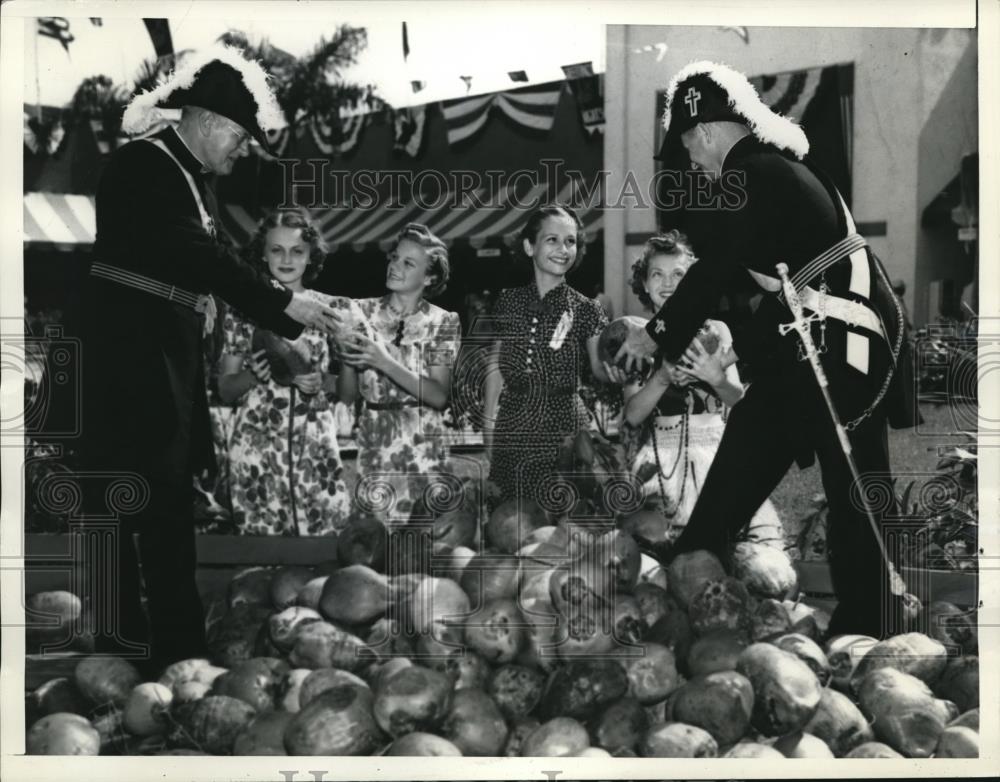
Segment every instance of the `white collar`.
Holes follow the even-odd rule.
[[[210,170],[201,159],[201,158],[194,153],[190,146],[184,138],[178,131],[176,125],[171,125],[171,128],[177,137],[184,145],[192,156],[201,166],[201,172],[206,173],[210,172]]]

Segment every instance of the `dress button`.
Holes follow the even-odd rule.
[[[533,316],[532,323],[537,324],[538,322],[538,318]]]
[[[526,360],[526,362],[530,364],[532,361],[532,357],[529,355]]]

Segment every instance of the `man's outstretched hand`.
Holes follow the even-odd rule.
[[[344,321],[333,309],[324,304],[301,293],[295,293],[285,309],[285,313],[294,320],[308,327],[312,327],[329,334],[334,334],[344,327]]]
[[[657,349],[657,344],[649,335],[644,326],[630,324],[626,338],[621,347],[614,358],[614,364],[618,365],[622,358],[626,358],[625,371],[630,373],[633,369],[641,367],[644,363],[651,363],[654,359]]]

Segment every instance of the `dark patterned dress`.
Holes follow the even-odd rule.
[[[326,535],[335,533],[345,525],[350,511],[350,497],[342,475],[342,465],[337,442],[337,424],[334,413],[334,400],[322,391],[312,396],[303,394],[293,387],[280,385],[272,378],[269,382],[254,384],[239,402],[234,416],[229,444],[230,490],[234,521],[240,533],[258,535]],[[228,309],[223,325],[225,339],[223,353],[243,357],[249,368],[255,325]],[[328,371],[332,354],[329,338],[317,329],[307,328],[293,344],[309,351],[311,371]],[[336,302],[324,294],[307,289],[306,295],[332,305]]]
[[[419,404],[418,400],[374,369],[358,373],[359,392],[365,404],[358,421],[358,483],[355,493],[355,505],[362,512],[372,514],[388,523],[407,522],[414,503],[433,481],[434,474],[452,473],[449,457],[449,433],[444,424],[444,413]],[[418,376],[427,375],[433,366],[454,367],[460,346],[461,328],[459,315],[422,300],[416,312],[401,320],[387,308],[387,296],[353,301],[351,316],[354,330],[383,343],[394,358]]]
[[[494,307],[494,315],[501,342],[499,356],[503,385],[495,428],[490,478],[499,489],[502,499],[521,498],[535,499],[544,507],[554,508],[561,504],[553,495],[558,491],[555,470],[559,448],[567,436],[589,427],[590,415],[577,392],[582,380],[590,375],[587,340],[600,334],[607,323],[606,313],[596,300],[587,298],[564,282],[540,298],[536,283],[502,291]]]

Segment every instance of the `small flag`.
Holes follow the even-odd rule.
[[[426,85],[426,82],[421,80],[411,80],[411,86],[414,93],[418,93],[424,89]]]
[[[510,79],[514,82],[528,82],[528,77],[526,72],[522,70],[518,71],[512,71],[508,73]]]
[[[103,23],[102,18],[89,18],[89,19],[93,26],[99,27],[103,27]]]
[[[171,34],[168,20],[164,18],[144,18],[143,21],[149,33],[157,58],[161,58],[174,53]]]
[[[471,86],[473,78],[472,76],[460,76],[460,78],[466,85],[467,93],[471,90]]]
[[[403,58],[405,62],[410,52],[410,48],[408,38],[408,34],[407,23],[403,21],[402,26],[402,42]]]
[[[38,20],[38,33],[44,36],[51,37],[59,41],[68,54],[69,48],[69,44],[75,40],[69,29],[69,21],[63,17],[40,17]]]
[[[394,113],[394,151],[407,154],[411,157],[415,157],[419,154],[423,140],[425,120],[425,106],[419,106],[399,110]]]
[[[562,67],[566,79],[571,79],[585,78],[593,75],[593,69],[591,61],[563,66]]]

